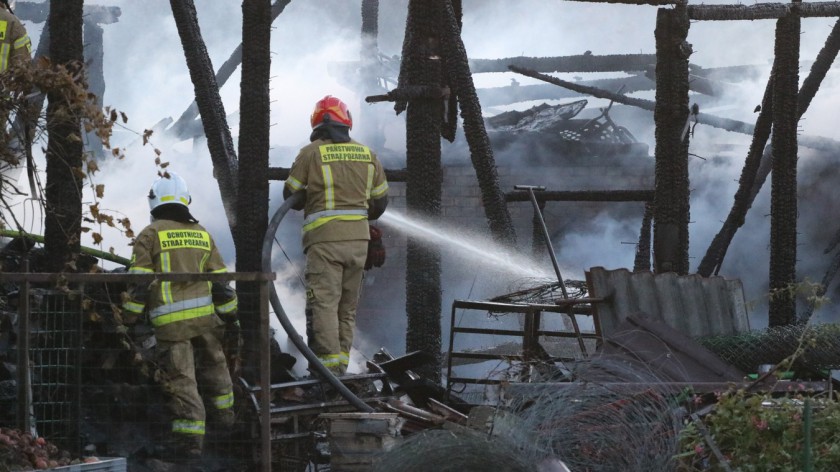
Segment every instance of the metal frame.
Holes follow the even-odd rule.
[[[596,329],[596,333],[581,333],[575,317],[579,314],[586,316],[594,316],[587,313],[576,313],[573,309],[574,305],[593,304],[604,300],[599,298],[558,299],[554,304],[519,304],[463,300],[455,300],[452,305],[450,321],[450,333],[447,360],[446,393],[451,395],[453,383],[465,383],[484,385],[501,383],[501,380],[452,377],[453,358],[478,359],[490,360],[517,357],[527,360],[529,351],[537,344],[539,336],[546,336],[577,339],[583,356],[587,356],[584,339],[599,339],[597,318],[593,319]],[[513,336],[521,337],[523,341],[523,354],[519,356],[463,352],[453,351],[456,333]],[[479,310],[500,313],[525,313],[525,327],[521,330],[506,330],[455,326],[455,313],[458,308],[470,310]],[[542,312],[562,314],[570,318],[573,328],[572,332],[540,329]]]
[[[0,283],[9,282],[21,284],[20,291],[22,298],[19,305],[18,342],[18,363],[24,362],[28,363],[30,346],[28,345],[31,308],[28,300],[32,284],[51,284],[57,286],[64,286],[75,283],[80,284],[79,291],[84,291],[84,285],[90,283],[128,283],[137,284],[155,281],[209,281],[226,282],[230,281],[253,282],[260,282],[260,323],[259,344],[260,366],[260,387],[267,390],[270,385],[270,340],[271,332],[269,322],[269,286],[276,277],[276,273],[159,273],[137,274],[115,273],[24,273],[0,273]],[[259,399],[260,439],[260,471],[271,472],[271,438],[270,395],[261,395]],[[24,431],[29,431],[32,425],[29,413],[31,405],[29,369],[18,365],[18,387],[21,400],[18,410],[19,420]]]

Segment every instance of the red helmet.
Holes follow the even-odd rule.
[[[323,124],[328,115],[331,122],[347,126],[352,129],[352,119],[351,114],[344,102],[337,98],[330,95],[328,95],[317,102],[311,116],[311,125],[313,129]]]

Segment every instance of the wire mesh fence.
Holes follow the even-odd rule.
[[[699,343],[719,356],[722,360],[746,372],[756,373],[759,366],[765,364],[779,364],[787,359],[791,360],[790,367],[803,373],[816,372],[840,368],[840,326],[833,324],[796,324],[769,328],[735,335],[704,337],[697,339]]]
[[[267,363],[271,356],[262,350],[268,346],[267,282],[272,274],[224,274],[234,280],[238,294],[243,338],[250,343],[250,348],[236,354],[236,343],[225,343],[225,323],[187,342],[189,348],[176,352],[170,349],[173,343],[156,339],[154,330],[145,320],[133,325],[124,324],[120,309],[129,283],[148,283],[152,279],[123,274],[0,274],[0,407],[0,470],[32,470],[41,459],[48,468],[86,462],[102,464],[113,458],[124,458],[130,471],[160,470],[169,463],[185,468],[198,465],[205,470],[232,471],[270,470],[270,448],[263,447],[267,438],[261,425],[268,423],[268,411],[261,412],[260,391],[268,391]],[[219,390],[219,377],[230,376],[233,405]],[[221,359],[214,346],[224,347],[223,375],[209,369]],[[197,384],[200,400],[194,401],[182,392]],[[182,444],[201,443],[201,455],[192,455]],[[191,432],[182,427],[184,418],[191,420]],[[223,410],[233,411],[233,423]]]

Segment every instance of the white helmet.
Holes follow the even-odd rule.
[[[163,176],[158,178],[152,185],[148,194],[150,210],[153,210],[160,205],[174,203],[180,204],[186,207],[191,203],[191,197],[186,182],[179,176],[173,172],[169,171]]]

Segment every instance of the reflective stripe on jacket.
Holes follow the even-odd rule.
[[[231,313],[237,310],[236,294],[232,290],[226,300],[217,300],[219,310],[213,300],[212,283],[207,281],[173,282],[167,281],[155,281],[149,285],[134,287],[130,294],[130,300],[123,305],[123,309],[131,313],[147,312],[158,339],[174,341],[189,339],[223,323],[214,313]],[[223,273],[227,270],[210,234],[200,224],[182,223],[169,220],[157,220],[142,230],[135,240],[130,273]]]
[[[340,143],[319,139],[302,148],[293,164],[285,184],[291,192],[306,189],[303,231],[305,248],[315,242],[369,238],[366,220],[369,200],[387,196],[388,184],[381,164],[371,149],[355,141]],[[359,226],[325,229],[332,221],[351,222],[360,222]]]

